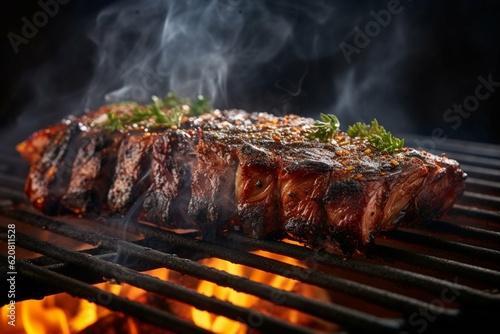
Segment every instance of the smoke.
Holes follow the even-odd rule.
[[[227,106],[228,79],[230,75],[233,83],[240,81],[242,85],[253,79],[263,64],[270,63],[286,45],[293,42],[293,18],[299,12],[324,22],[330,14],[326,6],[298,4],[279,1],[270,6],[266,1],[228,0],[194,1],[131,1],[119,2],[104,9],[97,17],[95,28],[90,35],[98,49],[98,64],[86,98],[89,106],[105,91],[105,102],[129,100],[148,102],[151,95],[164,95],[169,90],[183,96],[205,95],[217,105]],[[300,89],[300,83],[292,88],[282,88],[296,94]],[[306,74],[301,73],[298,80],[302,77]]]
[[[374,38],[366,48],[360,50],[359,59],[355,59],[351,64],[347,65],[347,69],[333,79],[333,89],[336,95],[336,99],[332,106],[332,112],[347,122],[360,121],[368,122],[375,117],[383,120],[383,124],[390,124],[398,129],[412,124],[412,118],[404,109],[404,105],[401,100],[404,90],[408,89],[408,78],[404,78],[404,71],[405,63],[412,49],[409,45],[405,35],[405,26],[400,22],[394,22],[395,28],[380,33],[386,36],[377,36],[380,40]]]
[[[52,124],[69,115],[78,115],[97,108],[104,104],[128,100],[149,103],[152,95],[163,96],[171,90],[180,95],[194,97],[200,94],[206,96],[219,108],[236,107],[235,102],[242,96],[251,96],[247,87],[257,84],[280,69],[290,56],[277,65],[271,62],[292,45],[297,44],[294,37],[297,18],[302,15],[319,24],[331,17],[331,6],[324,1],[308,4],[298,1],[202,0],[178,1],[168,0],[136,1],[110,1],[102,8],[95,8],[95,4],[76,4],[62,8],[40,33],[15,55],[16,60],[27,62],[21,74],[16,73],[11,98],[6,109],[14,124],[3,133],[4,137],[15,143],[42,127]],[[297,95],[301,90],[301,82],[308,70],[307,66],[302,66],[299,73],[281,84],[284,91]],[[20,16],[29,14],[21,11]],[[293,51],[293,57],[300,52]]]
[[[332,81],[336,98],[331,107],[332,112],[348,124],[359,121],[369,122],[374,118],[378,118],[380,122],[390,129],[395,129],[399,132],[414,132],[414,117],[405,110],[407,103],[402,99],[410,87],[411,78],[407,77],[406,68],[410,66],[409,60],[421,42],[421,38],[414,38],[410,32],[408,23],[412,21],[414,7],[407,1],[390,1],[376,3],[363,7],[356,19],[352,21],[351,26],[347,33],[338,44],[344,65],[343,69]]]
[[[316,117],[320,112],[335,113],[347,123],[359,120],[369,121],[375,116],[385,115],[396,122],[408,123],[399,107],[396,81],[409,51],[404,34],[404,25],[397,15],[358,53],[352,55],[353,62],[348,63],[340,46],[342,42],[352,42],[354,28],[359,26],[362,30],[367,22],[375,19],[369,14],[373,10],[378,13],[387,3],[361,2],[355,6],[338,1],[240,0],[190,0],[184,1],[164,0],[138,1],[126,0],[112,2],[95,13],[73,21],[68,27],[69,38],[56,40],[60,46],[57,56],[23,75],[18,91],[28,91],[30,102],[16,120],[17,129],[24,128],[23,137],[42,126],[56,122],[69,115],[77,115],[105,104],[131,100],[143,103],[149,103],[152,95],[163,96],[170,90],[182,96],[194,97],[201,94],[210,99],[216,108],[241,108],[279,113],[293,112]],[[85,39],[74,37],[77,30],[81,30]]]

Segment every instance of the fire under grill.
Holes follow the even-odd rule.
[[[365,256],[358,255],[348,258],[334,251],[315,251],[287,241],[255,240],[244,237],[236,232],[202,241],[193,233],[178,234],[135,221],[128,217],[118,220],[105,220],[100,217],[85,219],[44,216],[31,209],[22,193],[25,171],[20,160],[14,153],[2,151],[0,161],[0,227],[1,241],[7,243],[9,224],[15,224],[16,241],[16,302],[29,299],[39,299],[56,293],[65,292],[104,306],[110,310],[133,316],[139,320],[174,332],[187,333],[208,332],[193,323],[162,309],[112,294],[93,285],[105,281],[125,283],[185,304],[247,324],[249,330],[264,332],[311,333],[313,329],[271,316],[258,310],[248,309],[215,297],[209,297],[174,282],[157,279],[142,272],[157,268],[164,268],[252,295],[285,308],[292,309],[338,325],[342,333],[462,332],[487,328],[497,322],[500,304],[500,146],[450,140],[437,145],[436,152],[447,152],[449,157],[458,160],[468,176],[465,193],[446,217],[440,220],[426,222],[418,228],[401,228],[378,237],[371,252]],[[197,260],[203,258],[218,258],[295,280],[324,289],[331,297],[327,301],[278,288],[208,266]],[[302,267],[252,253],[256,249],[301,260]],[[6,252],[1,259],[1,281],[10,277]],[[1,292],[1,305],[9,304],[7,293]]]

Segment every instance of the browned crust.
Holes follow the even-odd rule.
[[[399,150],[392,155],[378,150],[365,140],[351,138],[340,131],[332,143],[304,140],[314,120],[291,115],[278,117],[262,113],[248,113],[237,110],[212,113],[183,120],[180,129],[140,129],[109,133],[97,125],[109,108],[102,108],[97,112],[39,131],[17,147],[32,166],[26,184],[26,193],[36,208],[46,213],[55,214],[69,210],[80,215],[91,211],[124,214],[139,200],[144,200],[143,217],[160,226],[171,228],[197,228],[206,233],[221,233],[232,228],[240,229],[247,236],[257,238],[289,236],[313,247],[335,246],[347,253],[367,248],[379,231],[394,229],[398,224],[411,224],[444,215],[463,191],[465,176],[456,161],[407,148]],[[130,113],[130,106],[114,106],[113,113]]]

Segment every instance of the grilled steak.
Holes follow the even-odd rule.
[[[142,206],[141,217],[159,226],[171,229],[199,229],[204,236],[235,229],[252,238],[281,238],[287,236],[315,247],[334,246],[348,253],[366,248],[379,231],[391,230],[399,224],[413,224],[423,220],[441,216],[450,208],[463,189],[465,176],[456,161],[408,148],[399,149],[392,154],[378,150],[368,141],[339,132],[331,144],[305,139],[313,124],[313,120],[292,115],[278,117],[263,113],[248,113],[240,110],[216,111],[196,117],[184,117],[179,128],[130,128],[112,131],[98,125],[112,107],[104,107],[99,111],[41,130],[19,145],[18,149],[31,165],[26,186],[26,194],[36,208],[47,214],[86,214],[94,212],[123,215],[140,201]],[[132,111],[125,105],[113,107],[115,112],[127,115]]]

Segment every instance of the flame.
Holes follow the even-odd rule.
[[[210,258],[200,261],[205,265],[219,269],[235,275],[249,278],[250,280],[262,283],[291,292],[299,282],[282,276],[276,275],[223,260],[215,258]],[[257,297],[236,291],[230,288],[218,286],[214,283],[207,281],[201,281],[196,290],[200,293],[205,295],[227,301],[241,307],[263,311],[267,313],[273,313],[273,306],[267,305],[267,311],[261,300]],[[193,321],[198,326],[216,333],[234,334],[247,332],[246,325],[228,318],[197,309],[193,307],[191,311]],[[262,256],[270,258],[293,265],[304,267],[298,260],[275,254],[259,250],[252,253]],[[293,323],[297,323],[299,315],[298,311],[292,310],[286,314],[285,319]]]
[[[0,322],[0,333],[19,334],[23,333],[32,334],[50,334],[54,333],[67,334],[78,333],[92,325],[97,326],[97,331],[107,332],[104,327],[109,325],[127,329],[127,333],[136,334],[151,331],[148,325],[141,324],[134,318],[115,314],[107,308],[86,300],[63,293],[46,297],[42,300],[29,300],[16,303],[16,327],[11,326],[5,321]],[[230,302],[241,307],[255,310],[263,314],[280,318],[291,323],[312,326],[318,325],[318,319],[306,315],[295,310],[291,310],[266,300],[206,281],[184,276],[164,268],[144,272],[165,281],[169,280],[189,287],[202,294]],[[226,272],[287,291],[293,291],[313,298],[328,300],[328,294],[322,289],[304,284],[294,280],[216,258],[210,258],[199,261],[204,265],[222,270]],[[173,313],[182,318],[193,321],[196,325],[216,333],[247,333],[247,328],[244,323],[236,321],[172,300],[164,299]],[[111,282],[107,282],[94,285],[104,291],[144,303],[148,302],[146,291],[126,284],[115,284]],[[305,267],[302,263],[295,259],[259,250],[253,253],[257,255],[273,259],[296,266]],[[6,305],[0,309],[1,319],[8,319],[9,310]],[[326,328],[331,325],[319,323],[319,327]]]
[[[55,333],[66,334],[77,333],[113,312],[104,307],[84,299],[73,297],[66,293],[62,293],[46,297],[41,300],[29,300],[16,303],[16,326],[11,326],[5,321],[0,322],[0,332],[12,334],[50,334]],[[120,285],[109,282],[94,285],[103,291],[107,291],[113,294],[126,297],[132,300],[136,300],[146,292],[144,290],[125,284]],[[168,281],[169,270],[162,268],[145,272],[148,274]],[[131,319],[127,319],[129,326],[127,326],[130,334],[137,334],[139,332],[135,324]],[[8,319],[9,310],[7,304],[0,309],[1,319]]]

